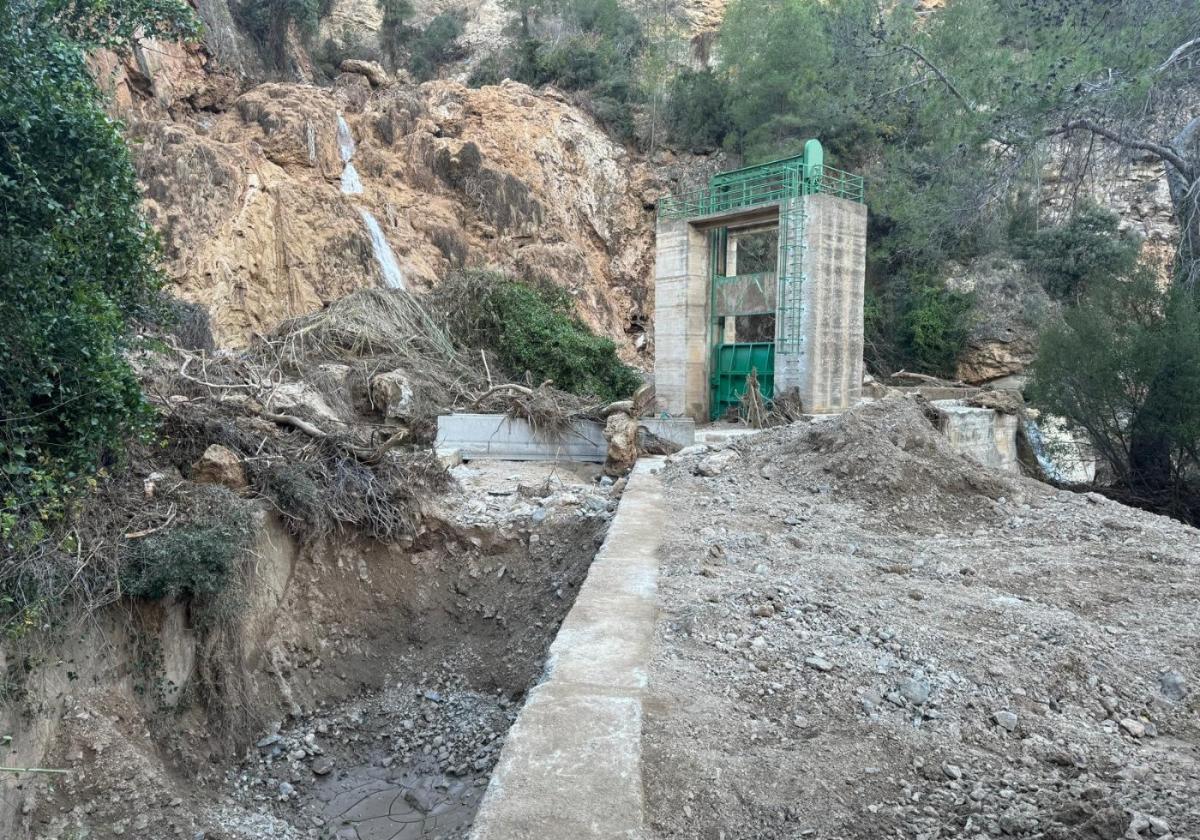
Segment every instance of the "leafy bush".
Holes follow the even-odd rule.
[[[518,378],[528,372],[536,384],[549,379],[561,390],[611,401],[627,397],[641,384],[638,374],[619,360],[613,341],[593,334],[574,314],[574,302],[566,292],[548,283],[529,284],[492,272],[466,271],[446,280],[434,294],[434,306],[441,311],[457,340],[466,347],[491,350],[508,372]]]
[[[224,503],[189,524],[146,537],[134,543],[128,562],[121,575],[123,589],[131,596],[150,599],[173,598],[204,598],[217,595],[225,589],[250,543],[252,535],[252,518],[245,503],[231,493],[222,490],[214,493]]]
[[[709,69],[699,71],[685,71],[676,76],[671,83],[665,119],[670,136],[675,143],[700,152],[719,148],[731,128],[727,107],[727,90],[723,80]]]
[[[457,58],[460,54],[457,42],[463,31],[463,25],[458,16],[452,13],[444,13],[434,18],[425,29],[410,39],[410,49],[409,68],[418,80],[427,80],[433,78],[441,65]]]
[[[121,49],[140,27],[145,35],[187,34],[195,30],[188,7],[173,0],[59,1],[41,3],[9,3],[0,10],[0,230],[0,431],[0,535],[8,540],[22,519],[53,517],[72,485],[120,450],[126,438],[144,427],[149,417],[138,384],[123,356],[131,337],[130,322],[152,313],[162,279],[157,267],[157,239],[142,216],[136,180],[118,125],[103,112],[102,97],[86,69],[84,47],[105,46]]]
[[[380,40],[384,50],[393,67],[397,65],[402,45],[407,41],[411,33],[408,21],[413,15],[414,10],[411,0],[378,0],[383,16],[380,32]]]
[[[1030,391],[1035,403],[1085,432],[1132,501],[1200,523],[1200,309],[1194,292],[1180,287],[1164,291],[1150,270],[1137,269],[1130,278],[1109,278],[1090,284],[1077,305],[1068,309],[1062,322],[1049,327],[1042,337]]]
[[[635,66],[647,44],[638,18],[615,0],[560,0],[554,2],[518,1],[510,4],[521,20],[520,36],[511,50],[494,58],[479,76],[479,84],[506,76],[533,86],[552,84],[566,90],[588,92],[584,106],[614,133],[626,137],[633,133],[633,117],[628,106],[640,98],[639,78]],[[539,35],[531,21],[542,13],[555,15],[559,24],[551,34]]]
[[[933,283],[919,284],[905,299],[899,321],[899,333],[901,358],[917,371],[948,377],[954,377],[957,359],[965,347],[969,331],[969,317],[972,301],[970,295],[950,290]]]
[[[483,57],[472,70],[467,81],[468,86],[474,88],[500,84],[505,78],[505,66],[501,57],[494,52]]]
[[[238,0],[229,7],[239,26],[252,37],[268,60],[273,61],[276,67],[282,69],[286,55],[288,29],[294,24],[305,39],[310,39],[317,31],[321,6],[320,0]]]
[[[1128,275],[1136,265],[1141,244],[1136,237],[1118,232],[1119,219],[1116,214],[1090,204],[1080,208],[1064,224],[1039,230],[1031,230],[1027,216],[1017,216],[1013,228],[1014,252],[1026,260],[1030,268],[1040,279],[1050,295],[1061,300],[1075,300],[1090,284],[1105,283],[1111,279]]]

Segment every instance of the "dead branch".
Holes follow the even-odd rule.
[[[893,374],[890,378],[895,379],[904,379],[922,382],[941,387],[971,387],[960,381],[953,381],[918,373],[905,371],[903,370]]]
[[[156,527],[140,531],[125,533],[124,538],[131,540],[140,539],[158,532],[168,527],[175,518],[177,511],[176,505],[172,504],[166,521]]]
[[[623,400],[611,403],[600,409],[600,414],[603,418],[607,418],[617,413],[625,413],[633,417],[634,413],[635,404],[633,400]]]
[[[956,98],[969,110],[975,110],[974,105],[967,100],[945,73],[918,49],[908,44],[902,43],[897,46],[902,50],[912,55],[932,71],[952,95]]]
[[[498,393],[505,392],[514,392],[529,397],[533,397],[535,389],[525,386],[511,383],[494,386],[476,399],[471,406],[472,410],[476,409],[490,397]],[[546,389],[553,385],[553,380],[545,380],[536,390],[542,390]]]
[[[259,416],[278,424],[291,426],[317,439],[329,439],[329,434],[312,424],[304,420],[293,415],[285,415],[277,414],[265,411],[261,411]]]
[[[206,387],[216,389],[239,390],[249,390],[254,391],[259,390],[260,386],[253,384],[221,384],[209,382],[190,375],[186,372],[194,357],[180,350],[181,354],[184,355],[184,361],[179,371],[178,375],[184,379]]]
[[[489,387],[493,386],[492,374],[487,360],[485,351],[481,348],[480,351],[481,358],[483,362],[487,380]]]
[[[501,384],[490,388],[473,402],[471,406],[472,410],[476,409],[490,397],[498,393],[507,392],[515,392],[529,397],[533,397],[533,390],[525,386],[514,384]]]
[[[1168,163],[1180,172],[1188,182],[1195,180],[1195,174],[1192,168],[1177,150],[1171,146],[1151,141],[1139,140],[1123,136],[1118,132],[1087,119],[1070,120],[1062,126],[1046,130],[1045,136],[1069,135],[1077,130],[1087,130],[1126,148],[1150,152]]]
[[[1194,38],[1177,47],[1163,63],[1156,69],[1155,73],[1163,73],[1179,60],[1190,50],[1200,45],[1200,38]]]

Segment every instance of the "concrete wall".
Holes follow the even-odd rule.
[[[938,401],[933,403],[940,416],[939,426],[955,450],[972,458],[984,466],[1015,473],[1020,472],[1017,443],[1018,417],[989,409],[970,407],[961,402],[962,401]]]
[[[642,706],[655,627],[658,554],[666,527],[662,506],[661,459],[643,459],[636,465],[608,533],[573,606],[551,646],[544,680],[532,689],[508,735],[472,828],[470,840],[638,840],[645,837],[641,753]]]
[[[802,210],[780,214],[788,225],[804,227],[799,233],[804,243],[802,262],[805,279],[800,291],[800,346],[797,352],[777,353],[775,384],[777,392],[798,388],[805,410],[814,414],[842,412],[854,406],[861,398],[863,367],[865,263],[867,207],[855,202],[823,194],[793,199],[790,204],[802,203]],[[787,231],[780,230],[781,242],[787,237]]]
[[[660,220],[657,227],[655,294],[655,387],[660,406],[672,415],[687,415],[696,419],[707,419],[709,396],[708,370],[709,362],[709,259],[706,234],[684,220]]]
[[[464,459],[604,462],[608,451],[601,424],[584,420],[575,421],[569,430],[557,436],[536,433],[528,422],[497,414],[455,414],[439,416],[436,446],[439,451],[457,450]],[[684,447],[692,445],[695,440],[695,423],[689,418],[676,419],[644,418],[639,423],[653,434]]]

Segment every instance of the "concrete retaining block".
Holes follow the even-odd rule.
[[[663,459],[642,459],[636,466],[605,541],[573,606],[550,649],[544,681],[534,688],[510,731],[473,826],[471,840],[633,840],[644,837],[641,750],[643,700],[656,615],[657,554],[664,528],[661,484],[657,475]]]
[[[1017,447],[1018,418],[1012,415],[1003,414],[991,409],[972,407],[959,400],[944,400],[931,403],[939,412],[941,429],[954,449],[972,458],[985,466],[1015,473],[1020,471]]]
[[[591,421],[575,420],[567,431],[555,436],[537,433],[527,421],[496,414],[454,414],[439,416],[436,449],[441,450],[459,450],[464,461],[473,459],[602,462],[606,459],[607,446],[601,425]],[[690,419],[644,418],[641,422],[650,432],[681,446],[691,446],[695,438],[695,423]]]

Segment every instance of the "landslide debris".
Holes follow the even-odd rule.
[[[833,419],[768,431],[714,451],[700,446],[671,458],[663,477],[672,535],[664,547],[659,590],[662,609],[650,671],[644,741],[649,822],[655,837],[794,838],[1084,838],[1195,837],[1200,831],[1200,714],[1200,530],[1091,495],[1075,495],[1026,479],[990,472],[952,451],[928,421],[919,399],[892,397]]]

